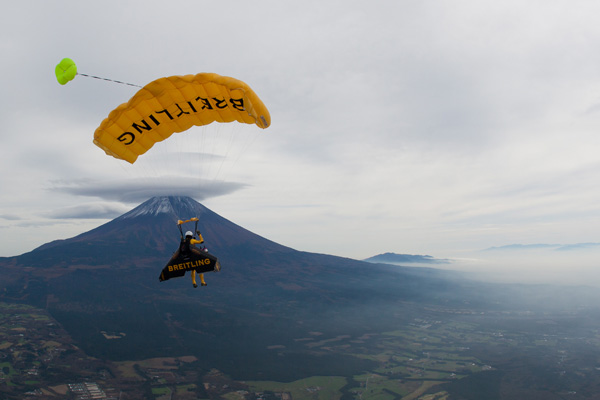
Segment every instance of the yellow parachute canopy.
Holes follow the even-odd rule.
[[[263,129],[268,128],[271,122],[269,112],[261,100],[249,86],[240,80],[211,73],[202,73],[195,75],[175,76],[160,78],[148,84],[141,89],[126,103],[122,104],[111,112],[96,130],[94,136],[94,143],[108,154],[133,164],[140,155],[148,151],[154,144],[170,137],[173,133],[185,131],[193,126],[207,125],[213,122],[230,122],[237,121],[241,123],[254,124]]]

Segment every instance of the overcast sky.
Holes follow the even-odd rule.
[[[22,1],[6,3],[0,18],[1,79],[0,214],[0,256],[19,255],[51,240],[69,238],[107,222],[156,194],[188,194],[220,215],[260,235],[296,249],[361,259],[385,252],[431,255],[440,258],[469,259],[470,269],[518,273],[522,265],[513,258],[502,265],[478,250],[510,244],[600,242],[600,4],[596,1],[431,1],[427,0],[375,1],[255,1],[219,2],[197,1]],[[272,126],[263,131],[254,126],[193,128],[173,141],[173,147],[154,148],[133,166],[108,156],[92,143],[93,132],[111,110],[134,95],[137,88],[79,76],[63,87],[56,82],[53,68],[65,56],[77,62],[79,72],[142,85],[163,76],[212,72],[241,79],[254,89],[272,113]],[[580,263],[572,280],[592,278],[596,262]],[[574,252],[551,268],[557,274],[573,270]],[[526,265],[534,274],[547,268],[537,258]]]

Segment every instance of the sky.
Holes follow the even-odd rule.
[[[23,0],[7,4],[0,16],[1,79],[0,128],[0,256],[16,256],[53,240],[73,237],[113,219],[155,195],[188,194],[222,216],[262,236],[295,249],[361,259],[387,252],[429,255],[457,260],[453,267],[515,279],[548,277],[569,282],[599,281],[596,246],[560,254],[553,247],[526,257],[520,252],[481,250],[513,244],[571,244],[600,242],[600,33],[599,2],[548,0],[490,2],[477,0],[269,1],[237,2],[124,0],[95,2]],[[158,145],[132,165],[107,155],[92,143],[93,133],[110,111],[136,94],[136,87],[80,76],[62,87],[54,77],[54,66],[65,56],[75,60],[79,72],[142,86],[158,77],[212,72],[241,79],[252,87],[269,109],[273,124],[264,131],[252,125],[198,127]]]

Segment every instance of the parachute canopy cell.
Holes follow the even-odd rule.
[[[69,58],[64,58],[56,65],[55,69],[55,73],[58,83],[64,85],[70,81],[74,79],[77,74],[77,67],[73,60]]]
[[[237,121],[241,123],[254,124],[263,129],[268,128],[271,122],[269,111],[253,90],[245,83],[234,78],[222,76],[212,73],[201,73],[196,75],[175,76],[160,78],[151,82],[138,91],[127,103],[122,104],[112,111],[96,130],[94,136],[94,143],[108,154],[133,164],[139,156],[145,153],[156,143],[167,139],[174,133],[185,131],[193,126],[207,125],[214,122],[225,123]]]

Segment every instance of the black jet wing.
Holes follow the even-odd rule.
[[[179,252],[176,252],[163,269],[158,280],[163,281],[173,278],[184,276],[186,272],[194,270],[198,273],[211,272],[220,270],[220,263],[216,257],[206,252],[194,249],[189,253],[184,255]]]

